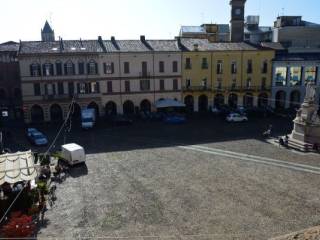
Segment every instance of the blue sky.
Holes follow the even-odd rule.
[[[40,30],[43,26],[46,19],[51,22],[56,34],[56,37],[61,36],[65,39],[96,39],[99,34],[105,39],[107,39],[114,35],[118,39],[137,39],[141,35],[146,35],[147,38],[152,39],[158,38],[163,39],[172,38],[178,34],[181,25],[199,25],[204,22],[223,23],[228,23],[230,19],[230,11],[229,0],[125,0],[10,0],[1,2],[0,27],[0,42],[11,40],[40,40]],[[272,25],[276,17],[281,14],[290,15],[302,15],[305,20],[316,22],[320,23],[320,15],[318,11],[320,8],[320,0],[247,0],[246,9],[246,15],[260,15],[260,19],[261,25]]]

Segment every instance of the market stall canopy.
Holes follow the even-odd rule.
[[[160,108],[177,107],[183,107],[187,106],[183,103],[176,100],[170,99],[162,99],[164,100],[160,100],[155,103],[156,108]]]
[[[28,152],[20,152],[0,155],[0,185],[1,185],[6,182],[6,183],[13,184],[22,181],[28,181],[33,180],[37,177],[37,173],[36,169],[34,165],[34,159],[33,155],[31,151],[26,151]]]

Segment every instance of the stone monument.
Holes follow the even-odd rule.
[[[314,84],[309,83],[306,87],[306,95],[304,101],[301,106],[301,108],[297,112],[297,117],[293,120],[294,124],[294,128],[289,138],[289,147],[295,148],[304,151],[308,151],[312,150],[315,145],[320,145],[320,120],[317,112],[318,110],[318,106],[315,99],[316,97],[316,88]]]

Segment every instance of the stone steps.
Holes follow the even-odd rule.
[[[291,148],[301,151],[306,152],[310,152],[314,151],[313,149],[313,145],[308,143],[303,142],[296,140],[290,138],[288,142],[288,147]]]

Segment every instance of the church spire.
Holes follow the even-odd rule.
[[[43,28],[42,30],[41,28],[41,37],[42,41],[47,42],[55,41],[55,36],[54,31],[51,27],[47,20],[46,20],[45,24]]]

